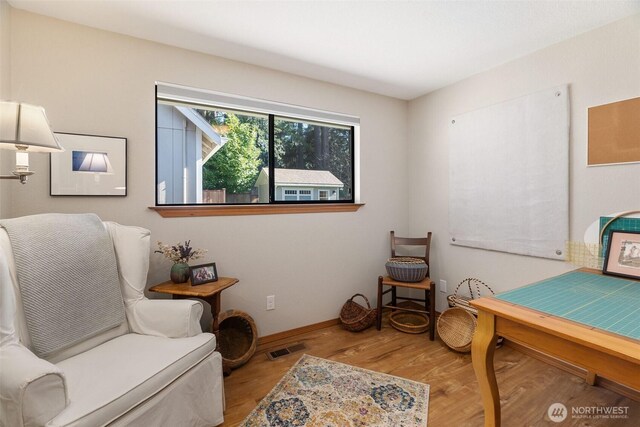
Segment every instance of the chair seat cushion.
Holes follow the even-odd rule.
[[[160,391],[185,372],[203,360],[215,351],[216,344],[215,335],[204,333],[193,337],[172,339],[138,334],[128,334],[115,338],[88,351],[57,363],[66,376],[70,405],[47,425],[53,426],[84,425],[103,425],[112,421]]]

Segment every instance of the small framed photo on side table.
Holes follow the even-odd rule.
[[[194,266],[190,268],[191,285],[194,286],[216,281],[218,280],[218,276],[215,262],[208,264],[203,264]]]
[[[628,231],[612,230],[609,235],[608,246],[606,256],[603,267],[603,274],[613,275],[635,279],[640,279],[640,231]]]

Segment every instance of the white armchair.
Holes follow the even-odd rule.
[[[117,273],[121,302],[114,305],[114,311],[122,310],[120,323],[94,333],[82,327],[92,323],[99,326],[101,321],[77,308],[84,300],[61,288],[50,304],[55,304],[66,299],[67,305],[47,307],[43,316],[59,313],[61,318],[69,318],[68,311],[81,313],[77,319],[83,325],[75,325],[76,314],[71,315],[73,332],[77,326],[84,335],[79,339],[64,330],[52,331],[52,335],[70,336],[70,344],[58,348],[46,340],[47,325],[37,324],[38,314],[32,305],[33,286],[18,281],[28,282],[29,270],[24,267],[23,251],[15,246],[18,239],[12,237],[10,220],[0,220],[0,241],[0,425],[9,427],[20,426],[86,426],[119,425],[214,426],[223,422],[224,398],[221,356],[216,350],[215,336],[201,331],[199,321],[203,308],[201,302],[189,300],[150,300],[143,296],[149,263],[150,239],[149,230],[105,222],[102,231],[114,248]],[[82,216],[51,214],[19,218],[23,221],[69,221]],[[102,292],[91,294],[100,299]]]

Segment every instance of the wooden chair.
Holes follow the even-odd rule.
[[[436,322],[435,309],[435,304],[436,284],[429,278],[430,268],[427,271],[427,276],[421,282],[403,282],[397,281],[388,276],[379,276],[378,280],[377,307],[377,329],[380,330],[382,325],[382,312],[383,308],[389,308],[393,310],[397,310],[424,313],[429,317],[429,322],[430,340],[435,340],[435,326]],[[416,258],[423,259],[429,267],[429,257],[431,237],[432,233],[428,232],[426,237],[420,238],[410,238],[396,237],[394,231],[390,231],[391,249],[391,257],[402,256],[396,254],[396,250],[397,246],[425,246],[424,256],[406,255]],[[424,298],[402,297],[398,296],[396,291],[398,287],[420,290],[424,290]],[[424,304],[424,310],[397,306],[398,300],[402,300],[415,301]],[[383,305],[383,296],[391,291],[391,304]],[[385,286],[391,287],[389,289],[382,291]]]

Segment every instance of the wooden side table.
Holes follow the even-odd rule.
[[[211,330],[216,337],[216,349],[219,349],[220,344],[219,335],[219,326],[218,317],[220,310],[220,295],[223,290],[235,285],[239,281],[237,278],[223,277],[219,277],[218,281],[208,283],[196,286],[192,286],[190,282],[178,284],[169,281],[153,286],[149,290],[153,292],[163,293],[172,295],[173,299],[197,298],[207,302],[211,307],[212,321]],[[225,375],[231,371],[225,367]]]

